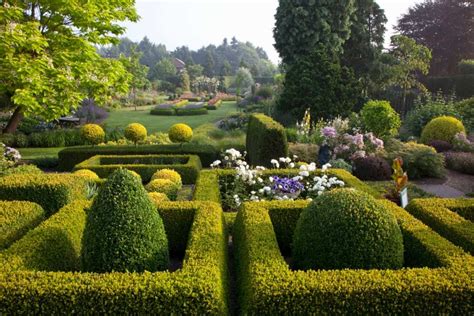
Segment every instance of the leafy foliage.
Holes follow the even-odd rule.
[[[365,104],[360,113],[364,126],[367,131],[372,132],[379,137],[387,137],[394,136],[398,134],[398,130],[401,126],[401,122],[399,114],[392,108],[389,102],[385,101],[381,101],[373,100],[375,101],[370,101]]]
[[[100,126],[96,124],[85,124],[81,129],[81,134],[84,139],[89,143],[93,145],[96,145],[103,142],[105,138],[105,133],[101,126]]]
[[[442,116],[433,119],[425,126],[422,132],[420,140],[425,144],[433,140],[439,140],[446,141],[450,143],[453,143],[455,135],[459,133],[465,133],[465,129],[461,121],[453,117],[446,116]]]
[[[169,179],[165,179],[161,178],[159,179],[154,179],[149,182],[145,187],[148,192],[153,192],[164,193],[169,199],[173,201],[176,200],[178,192],[181,186],[178,184]]]
[[[171,141],[175,143],[185,143],[191,141],[191,140],[193,136],[193,132],[191,128],[188,125],[184,124],[175,124],[169,129],[168,134]]]
[[[108,179],[99,192],[87,214],[87,219],[83,237],[81,257],[83,265],[83,270],[92,272],[131,271],[141,272],[146,270],[150,271],[163,270],[167,269],[169,264],[168,243],[164,226],[161,218],[149,198],[140,181],[126,170],[122,169],[113,173]]]
[[[127,139],[134,142],[136,144],[140,141],[142,141],[146,139],[147,135],[147,131],[145,127],[142,124],[138,123],[132,123],[127,126],[124,134]]]

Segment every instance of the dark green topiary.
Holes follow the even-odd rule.
[[[301,269],[342,269],[346,268],[357,269],[392,269],[401,268],[403,264],[403,238],[395,217],[375,199],[368,194],[351,189],[339,189],[324,194],[313,201],[301,214],[296,227],[293,242],[293,255],[295,267]]]
[[[167,269],[169,263],[168,246],[167,238],[162,220],[152,203],[138,178],[125,169],[119,169],[112,174],[101,189],[88,212],[83,238],[82,256],[83,270],[92,272],[129,271],[141,272],[145,270],[152,271]]]

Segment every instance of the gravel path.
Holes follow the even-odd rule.
[[[415,184],[425,191],[440,197],[447,198],[465,197],[466,194],[474,192],[474,175],[469,175],[450,170],[447,170],[446,178],[442,179],[433,179],[429,178],[413,181]]]

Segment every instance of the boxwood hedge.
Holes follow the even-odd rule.
[[[227,240],[224,229],[223,212],[217,204],[206,202],[165,202],[158,209],[163,219],[172,251],[185,252],[182,268],[174,272],[138,273],[102,273],[53,272],[50,265],[40,271],[34,271],[20,267],[13,271],[2,267],[0,274],[0,314],[128,314],[189,315],[228,315],[227,290],[227,269],[226,262]],[[60,231],[67,235],[70,229],[78,229],[80,225],[76,225],[68,219],[48,233],[56,233]],[[0,260],[11,262],[13,253],[0,254]],[[43,239],[31,236],[31,247]],[[70,239],[75,246],[80,245],[80,241]],[[58,217],[67,212],[59,212]],[[56,258],[61,258],[61,254],[56,254]]]
[[[44,220],[45,215],[42,207],[35,203],[24,201],[0,201],[0,250],[6,248],[25,234],[31,229],[35,227]]]
[[[69,147],[62,150],[58,153],[59,161],[59,169],[65,171],[69,171],[73,169],[75,165],[96,155],[140,155],[177,154],[196,155],[200,157],[201,161],[204,166],[208,166],[219,157],[219,150],[211,145],[204,145],[186,143],[186,144],[147,145],[133,146],[135,145],[119,146],[97,146],[93,147],[89,146],[85,146]]]
[[[284,258],[279,246],[289,249],[288,241],[292,239],[292,227],[307,202],[264,202],[244,204],[243,210],[238,213],[233,230],[236,262],[239,275],[239,295],[241,315],[299,315],[344,314],[350,315],[367,314],[453,314],[464,315],[472,313],[474,297],[474,258],[436,233],[405,211],[387,200],[380,200],[395,215],[401,228],[404,239],[406,268],[395,270],[320,270],[298,271],[291,270]]]
[[[160,169],[172,169],[178,172],[181,176],[184,184],[194,184],[202,167],[199,157],[195,155],[97,155],[75,166],[74,170],[88,169],[96,173],[99,177],[104,178],[108,177],[112,172],[120,168],[125,168],[134,171],[139,174],[145,183],[149,182],[154,173]]]
[[[474,199],[449,199],[432,198],[428,199],[413,199],[407,207],[408,212],[422,221],[438,233],[455,244],[461,247],[466,251],[474,255],[474,223],[472,222],[474,218]]]
[[[0,200],[6,200],[10,201],[14,200],[34,202],[38,204],[45,210],[46,216],[49,216],[67,204],[76,199],[86,198],[86,189],[88,181],[82,177],[69,174],[20,174],[18,175],[12,175],[0,178]]]

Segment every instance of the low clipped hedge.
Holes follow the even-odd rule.
[[[176,115],[176,112],[174,108],[155,108],[150,111],[151,116],[152,115],[163,116],[172,116]]]
[[[474,298],[474,281],[472,277],[474,270],[474,258],[439,235],[401,208],[386,200],[379,201],[396,216],[403,234],[405,251],[405,268],[397,270],[320,270],[292,271],[283,256],[280,247],[291,249],[286,242],[292,240],[293,228],[303,208],[308,205],[306,201],[245,203],[242,210],[238,214],[233,228],[236,265],[240,277],[238,281],[240,310],[242,315],[309,315],[332,314],[363,315],[378,314],[449,314],[466,315],[472,313],[472,302]]]
[[[116,273],[116,272],[99,274],[93,273],[52,272],[49,266],[43,271],[35,271],[21,267],[13,271],[4,267],[0,268],[0,295],[1,299],[0,314],[115,314],[198,315],[228,315],[227,290],[227,269],[226,262],[227,240],[224,230],[223,212],[217,204],[204,202],[168,202],[162,204],[158,209],[163,219],[172,251],[185,252],[183,267],[175,272]],[[64,221],[58,230],[66,232],[73,226],[71,222]],[[3,262],[11,262],[13,253],[1,253],[0,258]],[[41,238],[30,238],[32,244]],[[65,212],[58,212],[57,216],[66,215]],[[80,241],[74,241],[74,246],[80,245]],[[53,217],[43,224],[55,219]]]
[[[106,178],[117,169],[124,168],[131,170],[137,173],[141,176],[143,182],[149,182],[154,173],[158,170],[163,169],[172,169],[179,173],[184,184],[194,184],[202,167],[199,157],[195,155],[97,155],[75,166],[74,170],[88,169],[96,173],[101,178]]]
[[[35,227],[44,220],[45,216],[43,208],[35,203],[24,201],[0,201],[0,250],[9,247],[14,242],[19,239],[29,231],[30,229]]]
[[[455,244],[461,247],[466,251],[474,255],[474,199],[449,199],[431,198],[429,199],[415,199],[411,201],[407,207],[408,212],[422,221],[438,233]]]
[[[260,114],[255,114],[250,116],[247,133],[246,142],[246,146],[248,154],[248,158],[250,166],[260,166],[271,167],[270,160],[288,156],[288,146],[286,133],[284,127],[266,115]]]
[[[233,183],[232,179],[236,174],[234,170],[216,169],[214,170],[202,170],[196,182],[193,198],[193,200],[204,201],[210,201],[218,203],[222,202],[219,182]],[[346,186],[365,192],[376,198],[380,198],[381,197],[380,193],[372,187],[363,182],[345,170],[341,169],[330,169],[325,173],[329,176],[334,176],[345,182]],[[291,169],[268,169],[263,171],[263,175],[270,176],[281,176],[298,175],[299,170]],[[316,175],[320,175],[323,173],[319,170],[313,174]]]
[[[206,106],[207,109],[210,110],[217,110],[222,104],[222,100],[220,99],[218,100],[217,101],[213,103],[209,102],[208,103]]]
[[[219,152],[215,147],[210,145],[188,144],[168,144],[166,145],[144,145],[136,146],[132,145],[122,146],[97,146],[93,147],[87,146],[70,147],[62,150],[58,153],[59,161],[59,169],[63,171],[71,171],[77,164],[97,155],[157,155],[161,154],[178,155],[198,155],[203,165],[208,166],[214,161],[219,158]]]
[[[187,109],[187,108],[176,109],[176,115],[179,116],[187,116],[204,115],[208,114],[208,109],[203,107],[201,108],[191,108]]]
[[[86,199],[86,189],[88,182],[85,178],[79,176],[63,174],[19,174],[17,175],[12,175],[0,178],[0,200],[6,200],[11,201],[16,200],[33,202],[39,204],[44,210],[47,217],[54,213],[67,204],[76,199]]]

